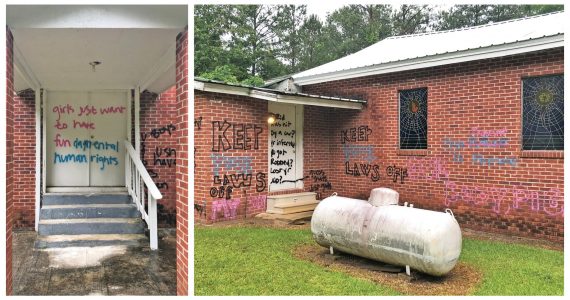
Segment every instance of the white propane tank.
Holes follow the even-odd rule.
[[[311,229],[314,238],[319,245],[328,248],[332,247],[340,251],[395,265],[409,266],[413,269],[435,276],[442,276],[451,271],[458,261],[462,245],[462,237],[460,228],[455,218],[451,214],[395,205],[375,206],[364,200],[354,199],[334,195],[322,200],[314,210],[311,222]]]
[[[369,203],[375,206],[392,205],[398,205],[399,197],[399,193],[394,190],[387,188],[374,188],[371,192],[369,199],[368,198]]]

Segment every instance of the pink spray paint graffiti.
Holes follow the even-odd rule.
[[[263,195],[258,196],[250,197],[248,199],[248,210],[259,211],[265,211],[266,207],[266,200],[267,196]]]
[[[423,179],[436,180],[449,180],[449,172],[446,168],[444,163],[441,158],[437,157],[429,158],[424,158],[410,157],[407,161],[407,166],[408,176],[413,180]]]
[[[445,195],[444,204],[448,207],[453,203],[461,202],[478,207],[489,207],[498,215],[505,215],[528,207],[529,211],[542,212],[550,216],[564,216],[564,211],[563,198],[560,191],[554,188],[547,191],[533,191],[518,187],[503,188],[491,187],[482,187],[463,184],[457,184],[451,181],[446,181],[445,186]]]
[[[227,200],[216,200],[212,202],[211,209],[212,212],[211,217],[213,221],[232,220],[236,218],[237,214],[237,210],[241,202],[239,198],[235,199]],[[218,216],[220,212],[222,216]]]

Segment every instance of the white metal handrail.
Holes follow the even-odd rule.
[[[157,224],[157,200],[161,199],[162,195],[150,176],[144,165],[129,141],[123,141],[126,149],[125,156],[125,180],[127,189],[129,194],[132,198],[146,223],[150,232],[150,247],[152,251],[158,249]],[[148,213],[145,209],[145,198],[144,187],[146,186],[148,193]]]

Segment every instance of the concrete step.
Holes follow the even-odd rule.
[[[294,221],[303,219],[307,219],[312,217],[313,211],[309,211],[305,212],[286,214],[263,213],[256,215],[256,218],[259,218],[267,220],[275,220]]]
[[[40,220],[39,225],[39,235],[67,235],[90,234],[143,234],[146,226],[143,220],[139,218],[85,218],[83,219],[48,219]]]
[[[42,201],[42,205],[62,205],[85,204],[126,204],[133,203],[129,195],[125,193],[117,193],[115,194],[47,194],[43,196]]]
[[[88,247],[111,246],[119,245],[134,246],[139,246],[148,244],[148,238],[143,234],[82,234],[78,235],[59,235],[39,236],[35,243],[35,248],[38,249],[56,248],[79,247]]]
[[[281,205],[285,205],[298,203],[310,201],[316,201],[316,193],[312,192],[301,192],[303,193],[298,193],[278,195],[272,195],[267,197],[267,211],[274,209],[276,207],[280,207]]]
[[[71,219],[94,218],[133,218],[140,217],[141,215],[135,204],[68,204],[64,205],[45,205],[41,208],[40,219],[44,220],[49,219]]]
[[[267,209],[267,213],[280,214],[289,214],[302,212],[313,211],[316,207],[318,205],[319,201],[308,200],[310,201],[303,201],[295,203],[291,203],[279,204],[275,205],[272,209]]]

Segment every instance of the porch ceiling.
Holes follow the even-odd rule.
[[[128,89],[139,86],[155,93],[159,93],[175,84],[176,44],[176,37],[187,24],[186,6],[87,6],[7,6],[7,21],[14,37],[15,87],[17,91],[35,87],[34,85],[53,90],[81,90]],[[94,71],[89,62],[100,61]],[[17,16],[27,16],[22,19]]]

